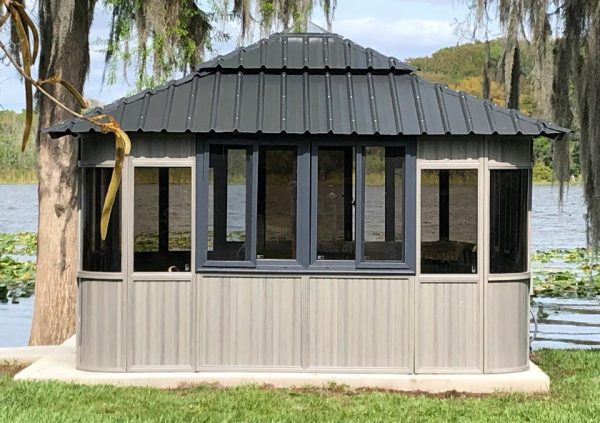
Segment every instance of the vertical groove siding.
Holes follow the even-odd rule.
[[[441,373],[480,372],[482,358],[480,354],[481,339],[480,298],[480,285],[476,283],[442,283],[438,282],[430,283],[420,283],[419,290],[419,313],[417,317],[417,325],[418,341],[416,359],[416,373]]]
[[[266,367],[301,367],[302,315],[302,277],[206,277],[199,278],[198,299],[198,349],[197,364],[199,368],[209,366]]]
[[[492,137],[488,137],[488,154],[490,165],[502,164],[506,164],[522,166],[531,166],[530,155],[531,137],[504,137],[494,136]]]
[[[130,136],[132,143],[131,157],[138,158],[189,158],[195,156],[195,139],[193,134],[141,134],[133,133],[128,135]],[[114,137],[112,135],[94,134],[86,134],[82,136],[81,149],[81,161],[85,163],[100,163],[104,161],[112,161],[115,157]]]
[[[469,160],[476,161],[480,159],[483,145],[483,136],[460,137],[452,136],[433,137],[427,136],[422,136],[418,138],[419,160],[440,160],[449,161],[456,160],[465,161]]]
[[[123,327],[124,285],[122,281],[110,281],[88,280],[82,279],[79,283],[79,323],[78,368],[89,370],[120,371],[126,371],[125,339]]]
[[[499,282],[488,282],[487,287],[487,300],[485,310],[485,372],[489,373],[525,370],[528,366],[529,342],[529,279],[521,281]]]
[[[115,159],[115,145],[114,136],[101,134],[85,134],[81,136],[80,149],[80,158],[82,162],[95,163],[100,163],[106,161],[110,161]]]
[[[309,353],[308,368],[386,368],[409,373],[412,369],[412,293],[413,279],[322,278],[309,278],[308,333]]]
[[[129,134],[132,142],[131,157],[140,158],[189,158],[195,156],[195,139],[193,134],[143,134],[136,133]],[[114,145],[111,150],[114,157]]]
[[[131,285],[130,325],[131,349],[131,368],[161,367],[166,369],[170,367],[176,368],[183,367],[193,368],[192,351],[192,299],[192,283],[188,281],[134,281]]]

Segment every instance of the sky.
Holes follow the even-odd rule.
[[[365,47],[370,47],[384,54],[402,59],[414,57],[428,56],[443,47],[455,45],[466,41],[457,29],[456,24],[465,20],[468,11],[462,0],[338,0],[332,31],[352,40]],[[103,44],[108,37],[110,13],[98,3],[90,35],[91,51],[91,62],[90,71],[84,89],[84,96],[106,104],[134,91],[134,86],[122,78],[115,86],[102,86],[102,76],[104,64]],[[0,108],[18,110],[22,109],[24,105],[23,87],[15,72],[0,64]],[[236,48],[236,36],[233,32],[237,28],[233,25],[226,28],[232,31],[232,41],[214,46],[217,53],[224,54]],[[325,27],[325,17],[316,9],[311,20],[316,24]]]

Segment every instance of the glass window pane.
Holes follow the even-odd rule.
[[[527,241],[528,235],[527,220],[529,175],[526,169],[518,170],[490,170],[490,273],[518,273],[527,271]]]
[[[139,167],[134,169],[134,271],[153,271],[163,272],[191,271],[191,168]]]
[[[260,147],[259,153],[257,217],[257,258],[274,259],[294,259],[296,255],[296,201],[297,147]]]
[[[403,245],[404,233],[404,152],[402,148],[396,147],[365,147],[364,152],[365,187],[364,234],[364,257],[365,261],[374,260],[391,260],[402,261],[404,257]]]
[[[477,170],[423,170],[421,174],[421,273],[477,273],[478,199],[478,193]]]
[[[90,168],[84,170],[83,203],[84,212],[82,218],[83,237],[82,242],[82,270],[100,272],[121,272],[121,187],[117,194],[110,218],[106,240],[102,241],[100,235],[100,223],[102,208],[112,173],[112,168]]]
[[[191,251],[191,214],[192,206],[191,201],[192,197],[191,188],[191,170],[188,168],[169,168],[169,188],[168,192],[169,196],[169,215],[168,219],[169,225],[169,251]]]
[[[355,260],[355,238],[354,229],[355,209],[354,205],[355,185],[355,155],[353,147],[320,147],[318,151],[317,200],[317,259],[322,260]]]
[[[209,219],[208,226],[208,260],[241,261],[250,260],[250,247],[247,241],[248,222],[250,217],[247,213],[250,192],[250,181],[248,177],[250,151],[248,147],[217,145],[210,146],[208,200]]]

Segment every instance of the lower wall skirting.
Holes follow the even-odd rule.
[[[507,287],[517,287],[520,299],[523,293],[519,283],[495,284],[502,292],[497,303],[485,305],[490,309],[485,326],[488,333],[483,349],[480,328],[484,321],[480,315],[480,286],[470,281],[423,283],[417,287],[415,277],[286,275],[270,276],[248,275],[195,275],[193,282],[171,280],[134,282],[81,280],[79,290],[79,322],[78,368],[93,371],[165,372],[264,371],[331,373],[452,374],[490,373],[526,370],[520,363],[527,340],[495,340],[490,335],[502,328],[499,311],[513,298]],[[515,336],[523,330],[519,323],[527,309],[514,309]]]

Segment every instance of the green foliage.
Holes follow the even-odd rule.
[[[600,295],[600,267],[592,250],[584,248],[558,249],[536,252],[532,258],[534,296],[553,297],[594,297]]]
[[[420,69],[419,74],[427,79],[447,85],[454,89],[463,90],[473,95],[482,96],[482,88],[483,70],[485,62],[485,43],[479,42],[474,42],[441,49],[428,57],[408,59],[408,62]],[[492,100],[499,105],[505,106],[505,96],[500,67],[502,62],[504,39],[490,40],[490,47],[492,91]],[[533,95],[534,90],[533,83],[529,78],[521,77],[521,111],[530,114],[535,114],[535,103]],[[521,53],[521,63],[523,75],[531,75],[533,63],[532,48],[522,48]],[[473,81],[479,81],[474,86]]]
[[[20,233],[8,234],[0,233],[0,302],[6,302],[10,298],[14,303],[18,302],[18,298],[31,296],[33,290],[35,275],[35,262],[31,260],[31,256],[35,256],[37,249],[37,235],[33,233],[21,232]]]
[[[551,183],[554,181],[553,172],[552,168],[542,163],[535,163],[533,167],[533,182],[537,184],[542,184]]]
[[[436,81],[448,84],[456,84],[469,77],[478,76],[482,76],[482,71],[485,61],[485,44],[480,42],[474,42],[452,47],[442,48],[428,57],[416,58],[407,59],[409,63],[419,68],[421,74],[427,74],[433,76],[437,76]],[[502,57],[503,46],[501,40],[492,40],[490,44],[492,67],[497,67]]]
[[[0,168],[2,171],[0,174],[0,182],[16,183],[25,182],[35,182],[36,153],[34,135],[31,136],[28,146],[25,152],[21,152],[21,139],[24,127],[25,113],[6,110],[0,112]],[[37,116],[34,116],[34,128],[37,124]]]
[[[159,251],[159,235],[156,233],[142,233],[135,236],[134,247],[136,252],[154,252]],[[169,233],[168,246],[169,251],[189,251],[191,248],[191,232],[174,232]]]
[[[600,414],[600,385],[597,378],[600,373],[600,353],[596,351],[543,350],[535,353],[534,360],[549,375],[552,382],[549,395],[501,394],[469,396],[454,392],[436,395],[419,393],[411,394],[363,389],[351,389],[337,384],[320,388],[275,389],[261,386],[247,386],[224,388],[208,385],[167,390],[147,388],[122,388],[108,385],[90,386],[52,382],[25,382],[12,380],[9,375],[14,371],[12,367],[0,368],[6,375],[0,375],[0,421],[13,422],[183,422],[238,422],[314,422],[318,421],[337,422],[345,421],[358,422],[426,421],[431,422],[513,422],[529,421],[550,422],[593,422]]]
[[[541,136],[534,139],[533,148],[534,155],[535,159],[535,163],[549,167],[551,166],[552,160],[552,142],[549,138]]]
[[[409,63],[419,68],[419,74],[427,79],[448,85],[450,88],[467,92],[478,97],[482,96],[482,72],[485,62],[485,43],[476,42],[441,49],[428,57],[408,59]],[[552,169],[553,149],[553,141],[545,137],[539,137],[534,140],[534,183],[550,183],[555,180]],[[501,63],[504,46],[504,40],[499,39],[490,41],[491,59],[492,69],[497,69],[492,74],[491,100],[497,104],[504,105],[505,101],[505,94],[498,69]],[[521,110],[525,113],[534,115],[538,113],[535,100],[533,80],[527,77],[521,77],[521,94],[520,98]],[[571,158],[571,175],[576,180],[580,179],[581,169],[579,161],[579,144],[576,139],[572,144]],[[533,57],[531,47],[526,47],[521,50],[522,70],[524,75],[532,75]]]

